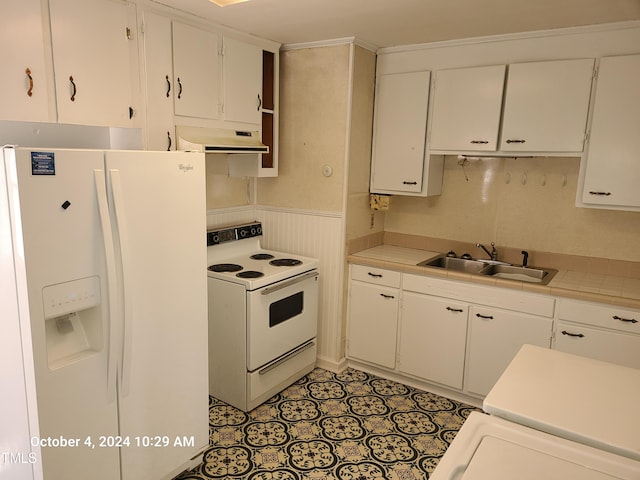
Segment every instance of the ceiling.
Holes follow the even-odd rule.
[[[306,43],[348,37],[352,37],[378,48],[474,37],[634,20],[640,20],[640,0],[253,0],[224,7],[220,7],[206,0],[154,0],[161,3],[194,14],[225,26],[284,44]]]

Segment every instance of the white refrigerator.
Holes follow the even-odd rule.
[[[206,219],[204,156],[198,153],[103,150],[37,149],[3,147],[2,164],[6,177],[8,208],[16,256],[25,265],[39,424],[39,434],[35,441],[45,480],[136,480],[172,478],[191,463],[196,463],[209,442],[208,425]]]

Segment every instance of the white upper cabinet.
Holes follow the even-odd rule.
[[[433,109],[431,117],[429,151],[482,151],[581,153],[584,145],[594,63],[593,59],[556,61],[512,64],[507,67],[503,65],[442,70],[435,73]]]
[[[0,51],[0,62],[2,66],[2,75],[0,75],[0,118],[4,120],[35,121],[50,121],[48,104],[49,100],[47,85],[48,74],[45,61],[45,44],[43,38],[41,0],[23,0],[11,2],[4,2],[2,8],[3,26],[1,36],[3,47]]]
[[[599,65],[590,137],[586,159],[585,177],[581,200],[585,205],[605,206],[640,207],[640,54],[602,58]]]
[[[216,33],[179,22],[173,21],[173,45],[174,103],[175,114],[184,116],[211,119],[219,119],[220,101],[219,89],[220,81],[220,59],[219,50],[220,38]]]
[[[154,13],[144,12],[144,55],[146,71],[146,125],[147,149],[154,150],[175,150],[175,138],[173,112],[173,99],[174,91],[171,19]]]
[[[444,70],[435,72],[432,120],[430,128],[430,149],[435,150],[459,151],[466,150],[493,151],[497,150],[501,110],[506,69],[505,65]]]
[[[58,116],[58,122],[65,123],[126,127],[137,126],[135,116],[137,106],[134,100],[134,83],[139,76],[133,72],[137,50],[135,40],[135,6],[118,0],[49,0]]]
[[[375,109],[372,156],[371,191],[377,193],[418,193],[422,192],[425,154],[426,125],[429,93],[430,71],[414,72],[381,75],[377,77],[375,101]]]
[[[262,92],[262,71],[263,49],[259,47],[224,36],[223,60],[224,68],[224,118],[228,121],[256,124],[261,124]]]
[[[584,143],[594,63],[594,59],[578,59],[557,61],[525,63],[508,65],[508,78],[505,95],[500,149],[506,151],[582,152]]]

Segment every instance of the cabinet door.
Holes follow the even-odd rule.
[[[403,293],[399,348],[399,370],[405,373],[418,376],[424,379],[459,389],[463,386],[463,378],[467,325],[468,305],[461,303],[419,294]]]
[[[2,75],[0,75],[0,118],[7,120],[30,121],[50,121],[48,105],[47,76],[42,24],[41,0],[23,0],[13,2],[4,2],[2,6],[3,27],[0,34],[3,47],[0,51],[0,64],[2,64]]]
[[[224,70],[224,114],[225,120],[259,125],[261,121],[261,115],[262,97],[261,93],[262,81],[262,49],[256,46],[239,41],[225,36],[224,40]]]
[[[175,114],[191,117],[214,119],[219,118],[219,87],[220,83],[219,50],[219,38],[217,34],[178,22],[173,21],[173,29],[174,103]]]
[[[427,113],[430,77],[430,72],[405,73],[381,75],[377,78],[372,158],[372,171],[371,192],[420,192],[422,188]]]
[[[467,150],[496,151],[497,145],[506,67],[502,65],[493,66],[444,70],[435,73],[435,83],[430,131],[430,150],[444,150],[463,151]]]
[[[588,357],[634,368],[640,368],[640,336],[636,335],[597,329],[580,325],[558,322],[555,333],[554,349],[565,352]]]
[[[133,82],[136,76],[132,74],[132,60],[137,53],[134,41],[135,27],[135,5],[116,0],[50,0],[51,25],[58,115],[58,122],[65,123],[128,127],[134,126],[133,115]]]
[[[509,65],[507,86],[505,96],[500,149],[506,151],[582,152],[584,143],[594,64],[594,59],[579,59],[574,60],[526,63]]]
[[[470,314],[467,353],[467,369],[465,383],[465,390],[473,394],[486,395],[490,390],[524,343],[549,348],[552,334],[552,319],[513,312],[478,306],[472,306]]]
[[[601,58],[597,80],[594,108],[586,164],[585,181],[581,199],[585,204],[629,206],[640,207],[640,164],[638,157],[640,146],[640,90],[637,83],[640,77],[640,55]]]
[[[361,360],[389,368],[395,368],[397,323],[399,301],[398,296],[400,292],[396,289],[381,287],[376,285],[357,282],[351,282],[350,291],[348,344],[348,357]]]
[[[147,149],[154,150],[175,150],[175,135],[173,117],[173,97],[175,89],[173,81],[171,19],[145,11],[144,18],[144,51],[146,71],[146,88],[147,104],[146,121]]]

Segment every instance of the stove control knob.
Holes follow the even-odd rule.
[[[240,237],[244,238],[245,236],[246,238],[247,232],[247,231],[243,229],[242,228],[239,232]]]

